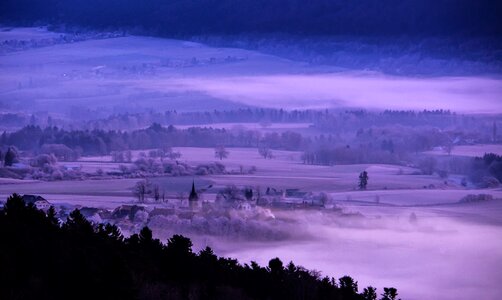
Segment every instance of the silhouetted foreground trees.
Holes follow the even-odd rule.
[[[4,210],[0,210],[0,235],[2,242],[0,249],[0,299],[220,299],[375,299],[374,289],[369,287],[359,294],[356,281],[347,276],[340,278],[338,283],[332,278],[320,278],[318,274],[290,263],[285,267],[279,258],[272,259],[267,267],[261,267],[255,263],[241,265],[234,259],[217,257],[209,247],[197,253],[192,252],[192,242],[188,238],[175,234],[164,244],[153,238],[151,230],[146,227],[138,234],[134,234],[128,238],[124,237],[115,225],[95,225],[86,220],[78,210],[73,211],[65,222],[58,222],[53,207],[46,213],[24,203],[21,197],[15,194],[8,198]]]

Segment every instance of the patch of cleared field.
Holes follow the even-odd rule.
[[[454,156],[478,157],[482,157],[486,153],[493,153],[498,155],[502,155],[502,145],[500,144],[495,145],[491,144],[485,145],[469,145],[455,146],[450,154]],[[448,155],[444,150],[436,150],[424,152],[427,154],[440,155]]]
[[[82,167],[81,171],[88,173],[95,173],[99,170],[101,169],[105,172],[120,172],[119,166],[122,165],[130,166],[131,164],[127,163],[123,163],[103,162],[87,162],[79,164]]]
[[[30,194],[41,195],[50,202],[59,203],[67,203],[75,205],[105,207],[114,207],[124,203],[128,203],[134,200],[131,189],[138,180],[125,179],[120,180],[103,180],[71,181],[40,182],[22,183],[8,185],[0,185],[0,199],[5,199],[10,195],[14,193],[23,194]]]
[[[15,192],[23,194],[52,194],[75,195],[111,196],[128,196],[131,194],[127,190],[135,184],[138,180],[136,179],[112,179],[108,180],[96,180],[74,181],[42,181],[21,183],[10,185],[0,185],[0,194],[10,194]]]
[[[395,205],[398,206],[423,206],[447,204],[455,203],[459,201],[468,194],[489,194],[496,198],[502,199],[502,190],[478,190],[456,189],[410,189],[408,190],[387,190],[359,191],[332,193],[330,194],[334,200],[341,204],[345,203],[348,204],[351,202],[361,202],[362,205],[367,204]]]
[[[368,188],[372,190],[391,189],[420,189],[424,187],[449,188],[455,184],[450,182],[446,186],[443,180],[436,176],[418,175],[411,175],[417,170],[410,168],[391,165],[370,165],[366,164],[356,165],[344,165],[328,166],[306,165],[301,162],[301,153],[292,151],[273,151],[274,159],[265,159],[260,156],[257,149],[249,148],[228,148],[229,154],[228,158],[221,161],[229,170],[239,171],[242,165],[246,170],[253,165],[258,169],[254,174],[225,175],[209,176],[218,185],[233,184],[239,186],[245,185],[280,188],[297,188],[308,191],[349,191],[357,188],[359,173],[365,170],[369,172],[370,180]],[[208,148],[175,148],[182,153],[182,160],[192,164],[205,163],[218,160],[214,157],[214,149]]]
[[[92,163],[99,162],[104,162],[102,163],[108,162],[112,162],[112,159],[110,155],[105,155],[107,156],[84,156],[79,158],[78,161],[79,162],[94,162]]]
[[[112,161],[112,157],[109,155],[105,156],[90,156],[80,157],[77,162],[73,163],[67,163],[70,165],[75,165],[80,166],[82,171],[88,173],[96,173],[100,169],[106,172],[120,172],[120,165],[131,166],[131,163],[116,163]]]

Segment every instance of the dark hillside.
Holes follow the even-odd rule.
[[[374,289],[369,287],[362,294],[358,293],[357,282],[346,275],[337,282],[332,278],[321,278],[315,273],[290,263],[286,266],[277,258],[270,260],[268,267],[261,267],[255,263],[241,265],[234,259],[218,257],[208,247],[198,253],[193,253],[191,240],[180,235],[174,235],[165,244],[153,238],[151,230],[146,228],[126,239],[114,225],[94,225],[88,222],[78,210],[73,211],[65,222],[59,224],[52,207],[47,214],[31,205],[26,206],[21,197],[14,194],[8,200],[3,210],[0,210],[0,298],[5,299],[233,299],[335,299],[339,300],[374,299]],[[395,289],[386,289],[386,293],[391,297],[381,299],[394,299]]]

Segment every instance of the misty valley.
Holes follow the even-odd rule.
[[[362,300],[433,299],[499,299],[502,294],[502,185],[502,87],[499,39],[449,36],[382,37],[349,35],[310,35],[308,24],[303,35],[246,33],[247,22],[229,34],[220,33],[217,21],[208,31],[196,31],[175,35],[147,23],[144,27],[104,26],[97,17],[72,24],[0,26],[0,262],[6,268],[0,272],[0,299],[358,299]],[[174,16],[178,7],[165,8]]]

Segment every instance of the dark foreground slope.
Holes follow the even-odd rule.
[[[271,260],[266,268],[254,264],[242,266],[234,259],[216,257],[209,247],[197,253],[192,252],[190,240],[178,234],[169,239],[165,245],[152,237],[152,232],[147,228],[125,239],[116,227],[109,225],[92,226],[76,209],[64,223],[59,223],[52,208],[47,214],[30,205],[26,206],[19,195],[13,195],[8,200],[0,215],[0,299],[285,299],[376,299],[375,290],[369,286],[361,295],[357,291],[357,283],[349,277],[342,277],[337,284],[333,278],[321,278],[314,273],[291,263],[285,267],[278,258]],[[387,288],[381,299],[395,299],[396,290]]]

